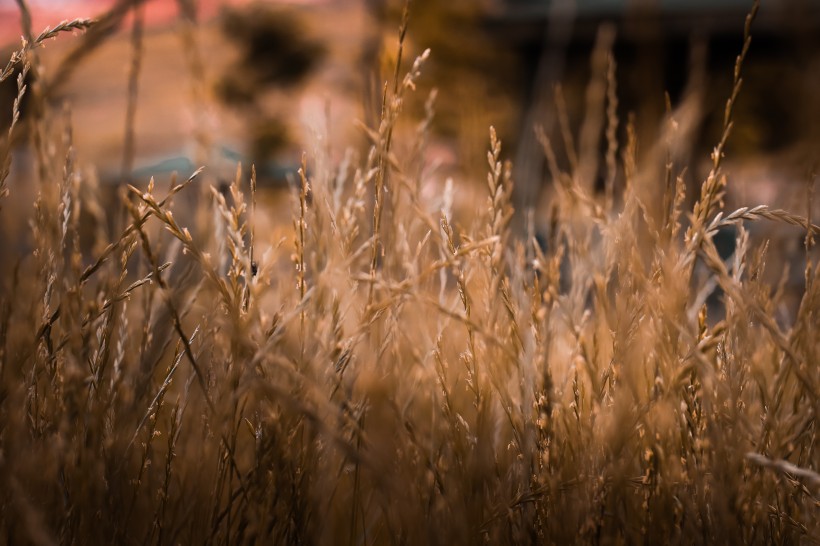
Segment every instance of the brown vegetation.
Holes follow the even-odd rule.
[[[510,236],[512,170],[492,129],[487,156],[486,196],[475,218],[455,215],[453,185],[431,198],[421,191],[429,173],[423,161],[433,107],[409,142],[395,128],[405,99],[422,76],[426,52],[388,86],[380,125],[364,129],[372,145],[364,158],[351,151],[339,165],[320,151],[304,160],[293,202],[293,239],[276,243],[257,231],[255,174],[241,171],[225,193],[201,186],[202,171],[168,187],[129,188],[119,216],[94,193],[94,180],[74,163],[70,119],[45,108],[31,123],[37,168],[26,183],[37,188],[33,207],[1,171],[3,224],[0,302],[0,491],[0,541],[11,544],[389,543],[406,544],[548,543],[797,543],[819,539],[817,435],[820,280],[809,253],[819,229],[808,217],[762,206],[722,211],[726,183],[722,160],[749,39],[750,18],[712,167],[692,211],[685,211],[680,165],[657,153],[664,185],[641,173],[634,138],[618,143],[614,109],[595,106],[610,150],[602,160],[623,183],[600,197],[591,192],[584,165],[598,148],[573,149],[572,172],[560,172],[548,137],[540,138],[557,187],[544,235]],[[773,319],[782,294],[764,282],[767,246],[752,244],[745,227],[750,222],[786,222],[805,232],[805,286],[797,313],[787,323]],[[712,238],[725,225],[737,229],[736,251],[727,262],[719,256]],[[74,20],[32,40],[8,64],[34,63],[28,53],[50,35],[90,24]],[[671,112],[662,144],[673,148],[680,122]],[[718,286],[725,295],[708,313],[705,301]],[[196,197],[198,211],[184,205],[185,194]],[[8,165],[8,147],[0,147],[0,165]]]

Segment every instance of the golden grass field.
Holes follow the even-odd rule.
[[[273,221],[252,167],[239,168],[229,188],[218,189],[209,167],[161,182],[137,183],[110,200],[81,156],[101,153],[73,137],[87,124],[105,124],[38,100],[42,79],[18,88],[19,98],[31,93],[27,114],[0,143],[0,492],[0,544],[808,544],[820,541],[820,453],[816,452],[820,343],[817,330],[820,295],[810,181],[803,187],[805,210],[785,210],[752,202],[724,209],[728,180],[723,162],[753,27],[748,17],[726,107],[721,138],[691,201],[673,152],[687,135],[685,102],[663,118],[658,143],[639,143],[632,122],[616,116],[614,63],[598,79],[607,87],[600,104],[589,104],[603,147],[558,142],[539,132],[553,187],[544,210],[512,227],[515,171],[494,128],[486,128],[486,159],[464,171],[484,173],[473,181],[444,181],[427,162],[435,102],[416,120],[404,108],[423,80],[429,51],[408,60],[403,48],[407,18],[399,31],[398,68],[387,84],[381,118],[346,153],[315,146],[304,155],[287,203],[288,221]],[[751,229],[763,224],[782,225],[802,241],[802,286],[778,284],[784,264]],[[74,19],[39,35],[36,28],[0,74],[41,69],[38,52],[47,40],[94,29],[92,21]],[[735,252],[722,258],[713,238],[732,227]],[[24,133],[32,168],[13,165],[26,155],[12,151],[15,132]],[[596,194],[590,164],[604,165],[607,186]]]

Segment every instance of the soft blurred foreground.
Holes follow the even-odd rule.
[[[160,18],[150,2],[107,2],[94,20],[70,19],[45,31],[30,26],[43,12],[21,1],[24,42],[12,44],[2,82],[5,131],[0,146],[0,474],[0,541],[10,544],[255,544],[696,543],[791,544],[819,542],[817,423],[820,354],[817,202],[814,197],[816,40],[810,17],[794,18],[765,5],[667,2],[627,12],[619,3],[497,3],[414,1],[409,8],[376,2],[238,3],[219,9],[182,0]]]

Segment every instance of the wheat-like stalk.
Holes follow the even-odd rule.
[[[810,208],[802,215],[762,205],[721,211],[725,167],[722,157],[734,118],[755,7],[747,23],[718,149],[691,215],[685,219],[686,175],[681,169],[675,124],[692,125],[691,111],[668,103],[659,145],[642,154],[635,116],[619,120],[613,36],[603,30],[595,56],[580,146],[561,90],[555,91],[557,134],[536,128],[553,184],[549,205],[522,218],[527,239],[512,236],[514,166],[504,160],[499,132],[492,128],[480,163],[439,175],[424,156],[437,131],[432,99],[413,105],[429,53],[423,52],[408,68],[401,61],[415,46],[404,10],[398,66],[387,84],[379,127],[361,127],[365,140],[338,157],[325,144],[305,155],[293,181],[291,218],[265,218],[279,191],[257,186],[256,168],[239,165],[232,183],[205,194],[196,187],[202,168],[162,193],[152,179],[109,201],[89,171],[72,127],[87,121],[54,114],[47,100],[34,117],[32,181],[10,172],[11,132],[2,149],[2,190],[31,182],[33,206],[22,189],[3,196],[0,275],[0,490],[0,533],[8,543],[285,544],[404,544],[803,543],[819,537],[817,421],[820,389],[816,327],[820,291],[812,244],[818,230]],[[805,282],[768,280],[782,265],[749,221],[805,233]],[[36,59],[25,55],[56,34],[91,24],[70,21],[26,40],[8,70],[20,67],[12,130]],[[204,82],[191,18],[182,34],[195,86]],[[134,113],[141,49],[133,34],[128,118]],[[715,237],[730,227],[736,235],[732,256],[719,255]],[[140,3],[123,2],[104,15],[108,26]],[[604,173],[602,193],[592,189],[597,164]]]

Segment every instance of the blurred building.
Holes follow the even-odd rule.
[[[115,5],[118,0],[27,0],[32,16],[34,31],[36,33],[65,19],[86,18],[95,18]],[[206,19],[215,16],[224,6],[239,6],[254,3],[305,5],[327,2],[327,0],[197,0],[196,7],[201,18]],[[18,41],[21,35],[20,12],[16,2],[9,0],[3,0],[0,4],[0,46]],[[145,7],[145,16],[149,25],[167,23],[177,17],[179,9],[177,0],[139,0]],[[128,3],[138,3],[131,0],[127,0]]]

